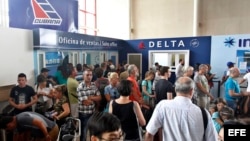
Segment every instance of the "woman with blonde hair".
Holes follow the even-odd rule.
[[[154,103],[155,99],[154,100],[155,96],[153,92],[152,94],[152,80],[154,77],[154,72],[152,71],[147,71],[145,75],[145,79],[143,80],[142,81],[141,87],[142,91],[143,99],[147,105],[148,105],[152,108],[154,107]]]
[[[108,108],[110,100],[114,100],[120,97],[120,95],[117,89],[117,85],[119,84],[119,77],[118,73],[114,72],[110,72],[112,73],[109,73],[108,77],[109,81],[109,85],[106,86],[104,90],[104,92],[105,98],[107,102],[107,106],[105,110],[106,111],[108,111]]]
[[[108,77],[110,85],[109,83],[109,85],[105,87],[105,97],[109,103],[110,100],[113,100],[119,98],[120,94],[119,96],[119,93],[117,89],[117,85],[119,84],[119,77],[118,73],[114,72],[111,72]]]
[[[183,76],[186,77],[190,77],[191,78],[192,77],[194,72],[194,68],[192,66],[188,66],[188,67],[183,68],[183,72],[184,72]]]
[[[67,90],[65,85],[57,85],[59,86],[55,86],[55,88],[53,90],[53,95],[55,99],[55,102],[53,106],[53,111],[49,112],[46,113],[46,117],[47,116],[54,119],[60,128],[62,124],[64,124],[66,120],[66,116],[67,118],[70,114],[70,109],[68,100],[66,96],[65,97],[65,93]]]

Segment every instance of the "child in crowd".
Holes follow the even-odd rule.
[[[209,108],[209,112],[211,116],[212,116],[215,111],[216,113],[217,108],[216,104],[210,104]]]
[[[220,116],[223,121],[224,122],[222,127],[221,128],[218,134],[219,141],[224,141],[224,128],[223,126],[228,125],[237,125],[242,124],[237,120],[235,119],[234,114],[234,110],[231,108],[227,106],[225,106],[221,109],[220,114]]]
[[[217,98],[215,102],[216,106],[216,110],[212,115],[212,117],[213,123],[218,133],[219,133],[220,130],[223,124],[223,120],[221,119],[220,114],[219,114],[222,108],[227,105],[225,100],[222,98]]]
[[[119,119],[114,115],[106,112],[95,112],[89,119],[87,123],[87,141],[96,141],[100,140],[109,141],[117,141],[124,140],[125,135],[121,128],[121,123]]]

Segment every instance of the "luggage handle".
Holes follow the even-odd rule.
[[[76,121],[77,121],[78,127],[78,134],[75,135],[74,138],[80,137],[81,133],[81,123],[80,119],[73,117],[67,117],[66,121],[68,119],[72,119]]]

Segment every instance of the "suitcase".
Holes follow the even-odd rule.
[[[79,140],[81,133],[81,123],[80,119],[72,117],[68,117],[66,120],[66,121],[61,127],[59,131],[59,135],[58,136],[57,141],[77,141],[78,138]]]

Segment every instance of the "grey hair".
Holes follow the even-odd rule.
[[[124,67],[127,72],[128,68],[129,64],[125,64]]]
[[[134,71],[136,67],[136,65],[134,64],[130,64],[127,69],[128,73],[128,74],[132,74]]]
[[[192,70],[193,72],[194,68],[192,66],[188,66],[188,67],[183,68],[183,72],[185,73]]]
[[[190,90],[193,89],[194,89],[194,82],[191,78],[187,77],[180,77],[175,83],[175,89],[176,93],[187,94],[189,94]]]
[[[200,66],[199,64],[199,70],[205,67],[209,67],[205,64],[201,64]]]

